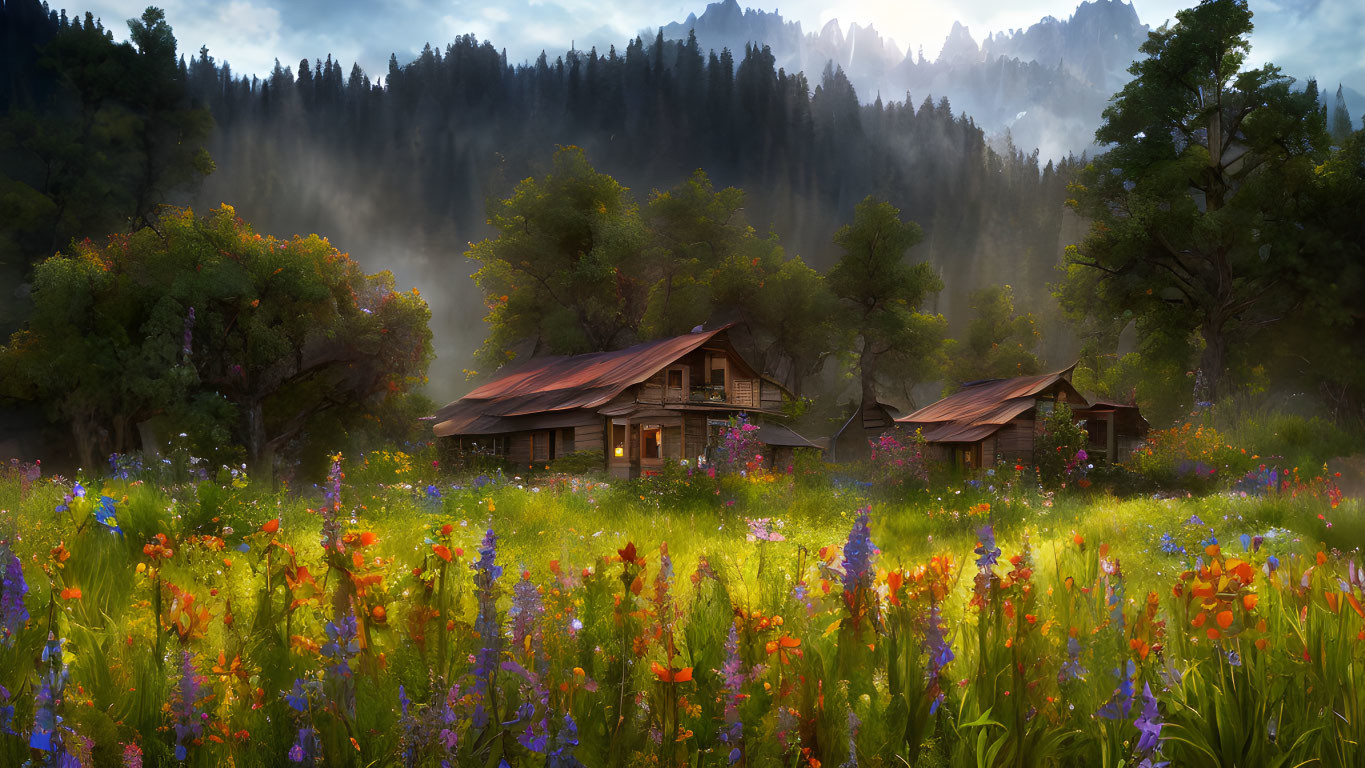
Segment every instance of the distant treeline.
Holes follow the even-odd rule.
[[[926,228],[929,260],[942,268],[951,293],[965,294],[988,271],[994,282],[1017,282],[1025,300],[1041,299],[1059,253],[1058,238],[1066,177],[1074,162],[1047,163],[1014,148],[996,152],[967,115],[954,115],[948,100],[861,105],[843,72],[828,68],[813,89],[805,74],[779,71],[767,47],[704,53],[695,43],[631,40],[624,52],[572,51],[553,60],[543,54],[534,64],[512,66],[493,45],[465,35],[441,50],[428,47],[409,65],[392,58],[382,86],[360,70],[328,59],[277,67],[267,80],[238,78],[203,50],[185,65],[191,92],[211,109],[219,127],[211,149],[221,168],[206,184],[213,197],[237,200],[264,226],[335,232],[328,219],[352,216],[354,212],[299,205],[320,169],[335,185],[365,190],[375,221],[400,221],[432,231],[452,230],[461,243],[483,233],[484,201],[545,167],[556,145],[582,145],[597,166],[636,189],[667,188],[703,167],[718,184],[742,187],[749,196],[748,220],[761,229],[769,226],[816,266],[832,265],[831,235],[868,193],[888,200]]]

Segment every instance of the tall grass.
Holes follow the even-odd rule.
[[[120,765],[135,752],[149,765],[749,765],[753,766],[884,765],[1361,765],[1365,722],[1365,593],[1358,548],[1359,503],[1283,494],[1124,499],[1073,492],[1043,493],[1017,477],[981,484],[894,490],[790,476],[686,477],[614,484],[578,478],[452,480],[398,463],[386,471],[358,472],[299,494],[272,493],[231,478],[163,487],[128,479],[85,482],[0,480],[0,571],[17,562],[25,588],[7,574],[0,607],[0,764]]]

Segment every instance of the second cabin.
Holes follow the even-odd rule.
[[[920,429],[934,459],[966,469],[995,467],[996,463],[1034,465],[1035,443],[1049,414],[1060,404],[1066,404],[1088,434],[1087,453],[1097,462],[1120,462],[1126,460],[1143,438],[1148,426],[1135,405],[1088,399],[1076,390],[1070,380],[1074,365],[1064,370],[1041,375],[970,382],[953,394],[895,421],[900,427],[911,430]]]

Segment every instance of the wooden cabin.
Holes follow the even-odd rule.
[[[622,350],[571,356],[537,357],[499,372],[494,379],[438,411],[433,418],[435,436],[457,441],[459,449],[507,459],[512,465],[541,467],[559,456],[582,451],[600,452],[605,467],[614,476],[624,478],[657,472],[666,461],[695,460],[706,456],[730,418],[744,412],[763,427],[782,417],[782,403],[792,395],[776,382],[757,371],[738,354],[728,339],[727,327],[638,344]],[[781,443],[765,451],[765,458],[775,457],[795,441],[810,443],[784,427],[759,433]]]
[[[1147,431],[1136,406],[1099,401],[1092,403],[1079,393],[1070,382],[1073,367],[1042,375],[969,382],[960,391],[897,420],[898,425],[908,430],[921,429],[933,459],[969,469],[995,466],[1000,463],[1033,465],[1036,437],[1042,432],[1046,417],[1058,403],[1066,403],[1089,434],[1088,452],[1097,460],[1122,461],[1129,457]]]

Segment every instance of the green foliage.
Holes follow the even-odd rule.
[[[643,288],[629,270],[645,246],[646,234],[637,207],[621,184],[591,168],[582,149],[564,146],[555,154],[553,171],[541,182],[529,177],[518,184],[512,196],[491,207],[488,223],[500,234],[472,245],[466,256],[482,264],[473,277],[487,299],[489,335],[479,353],[480,360],[494,369],[512,358],[515,345],[526,338],[554,353],[569,354],[610,349],[630,341],[626,334],[639,323]]]
[[[916,223],[901,221],[899,209],[869,196],[855,207],[854,220],[837,231],[833,241],[844,253],[827,277],[831,291],[843,302],[843,323],[857,342],[852,356],[860,382],[862,403],[876,402],[879,387],[894,381],[903,387],[927,379],[939,361],[946,324],[945,318],[920,311],[927,297],[943,289],[943,281],[928,263],[912,264],[906,263],[904,254],[922,238],[922,231]]]
[[[1084,355],[1073,373],[1073,383],[1079,392],[1119,402],[1133,402],[1139,405],[1143,417],[1153,426],[1164,426],[1188,419],[1192,409],[1193,375],[1161,350],[1154,350],[1149,354],[1134,351],[1116,359],[1112,356]]]
[[[1013,289],[1006,285],[987,287],[972,293],[970,297],[972,316],[963,339],[949,341],[943,355],[948,361],[947,371],[948,389],[953,390],[962,383],[975,380],[1033,375],[1040,371],[1041,364],[1034,351],[1041,337],[1032,314],[1016,314]]]
[[[74,239],[99,236],[149,222],[161,202],[215,170],[205,148],[213,123],[208,110],[192,102],[185,76],[176,63],[176,40],[162,10],[150,7],[138,18],[129,20],[130,42],[118,42],[92,16],[59,26],[39,52],[42,82],[29,84],[31,98],[18,98],[0,122],[0,147],[6,150],[6,161],[0,169],[0,263],[1,275],[24,279],[30,267]]]
[[[550,463],[550,471],[555,473],[571,475],[584,475],[601,471],[603,464],[603,456],[601,451],[584,450],[574,452],[559,456]]]
[[[1065,253],[1063,282],[1057,292],[1065,310],[1115,332],[1135,318],[1143,338],[1161,336],[1200,349],[1199,365],[1216,399],[1259,358],[1255,346],[1299,302],[1315,279],[1312,236],[1281,213],[1296,209],[1312,196],[1315,166],[1325,157],[1327,137],[1313,81],[1300,91],[1273,65],[1245,69],[1252,15],[1243,0],[1211,0],[1176,14],[1176,24],[1153,31],[1141,50],[1146,57],[1130,67],[1135,77],[1114,99],[1095,138],[1112,148],[1087,167],[1073,188],[1072,207],[1092,222],[1088,238]]]
[[[201,455],[217,458],[232,444],[244,447],[254,473],[268,479],[275,454],[310,429],[325,434],[329,427],[378,426],[386,413],[401,420],[406,409],[397,398],[423,381],[431,350],[428,308],[416,293],[398,293],[388,272],[365,276],[356,263],[318,236],[283,241],[259,236],[225,205],[201,220],[187,210],[165,212],[155,223],[99,247],[87,242],[43,262],[35,272],[34,317],[0,352],[6,362],[0,380],[9,395],[44,406],[52,418],[71,425],[85,467],[93,468],[95,453],[128,452],[135,426],[148,422],[166,432],[196,430],[190,438]]]
[[[1283,467],[1318,467],[1332,459],[1357,454],[1361,443],[1360,436],[1319,416],[1306,417],[1274,411],[1258,415],[1251,415],[1228,424],[1224,434],[1230,443],[1252,450],[1265,461]]]
[[[737,321],[736,340],[761,370],[778,371],[799,390],[801,382],[818,373],[831,352],[835,305],[822,276],[797,257],[787,257],[775,235],[759,236],[743,217],[744,194],[734,187],[717,190],[700,169],[669,190],[654,192],[642,214],[626,188],[591,167],[582,148],[565,147],[556,152],[553,172],[542,179],[523,180],[510,197],[493,205],[489,220],[499,234],[472,246],[466,255],[483,264],[474,277],[487,302],[489,333],[477,357],[493,370],[520,356],[613,350],[646,339],[682,334],[699,325]]]

